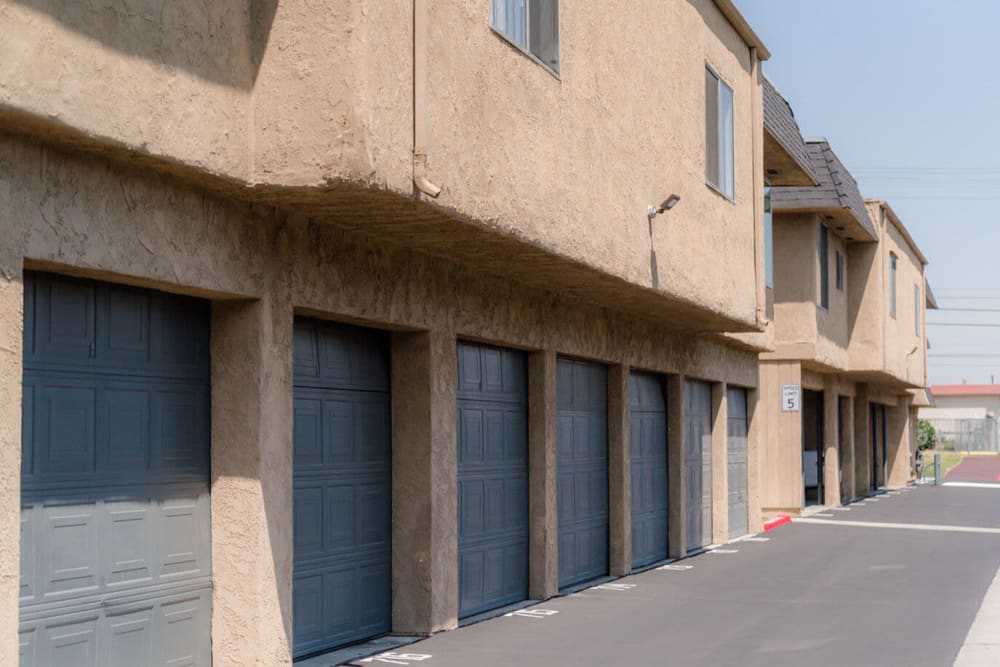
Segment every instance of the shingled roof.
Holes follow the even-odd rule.
[[[806,140],[805,145],[819,183],[819,187],[773,187],[771,196],[772,210],[777,211],[813,211],[826,214],[846,228],[845,236],[858,240],[877,241],[877,232],[867,212],[864,200],[860,192],[856,181],[836,155],[826,140]]]
[[[778,144],[781,148],[811,180],[813,185],[818,184],[819,180],[813,167],[793,111],[787,101],[776,88],[767,78],[763,76],[763,97],[764,129]]]

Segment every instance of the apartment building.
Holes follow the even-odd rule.
[[[786,100],[766,81],[764,91],[765,128],[772,127],[801,159],[806,156],[814,184],[769,188],[766,204],[768,288],[773,296],[773,321],[765,336],[771,349],[761,353],[761,503],[764,514],[799,513],[811,506],[833,506],[883,487],[905,485],[912,477],[916,422],[915,389],[926,387],[926,259],[887,202],[863,199],[856,182],[825,140],[803,141]]]
[[[428,634],[526,598],[541,599],[760,529],[758,348],[733,336],[758,337],[765,327],[764,152],[760,64],[770,54],[728,0],[644,2],[610,14],[580,3],[469,0],[433,6],[424,0],[324,5],[290,2],[174,3],[155,10],[39,2],[8,5],[0,20],[0,393],[0,665],[154,664],[274,665],[385,633]]]

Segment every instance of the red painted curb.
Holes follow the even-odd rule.
[[[774,518],[764,523],[764,532],[769,532],[774,529],[791,522],[791,517],[788,515],[779,515]]]

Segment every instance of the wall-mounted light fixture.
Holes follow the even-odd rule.
[[[680,196],[676,194],[672,194],[658,206],[652,205],[648,206],[647,213],[649,219],[651,220],[658,215],[670,210],[681,200]]]

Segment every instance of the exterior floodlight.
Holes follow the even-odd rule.
[[[679,195],[675,194],[672,194],[658,206],[650,205],[647,210],[648,216],[651,219],[655,218],[656,216],[672,209],[681,199]]]

